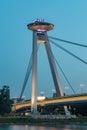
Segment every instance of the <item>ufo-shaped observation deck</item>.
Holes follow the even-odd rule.
[[[44,31],[49,31],[53,29],[54,25],[50,23],[42,21],[36,21],[27,25],[28,29],[34,31],[41,31],[39,30]]]

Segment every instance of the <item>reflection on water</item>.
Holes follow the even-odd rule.
[[[87,125],[58,125],[57,127],[53,126],[55,127],[40,126],[36,126],[22,125],[0,125],[0,130],[87,130]]]

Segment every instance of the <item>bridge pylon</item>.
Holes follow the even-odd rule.
[[[54,84],[56,91],[57,96],[63,96],[63,92],[62,89],[58,75],[58,74],[55,63],[53,56],[53,55],[50,44],[47,34],[47,31],[49,31],[53,29],[54,27],[54,25],[50,23],[46,22],[43,20],[37,20],[39,19],[35,20],[34,22],[27,25],[28,29],[33,31],[33,39],[32,54],[32,89],[31,104],[31,112],[33,116],[37,114],[37,44],[44,44],[45,46],[45,47],[47,54],[48,59],[51,71],[54,83]]]

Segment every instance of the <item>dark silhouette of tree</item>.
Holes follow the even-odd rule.
[[[5,86],[7,85],[3,86],[3,87],[0,91],[0,115],[3,115],[11,112],[11,107],[12,101],[10,99],[10,91],[9,86]]]

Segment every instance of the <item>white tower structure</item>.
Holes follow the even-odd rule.
[[[27,25],[28,29],[33,31],[33,39],[32,54],[32,90],[31,105],[31,111],[33,115],[36,115],[37,111],[37,91],[36,93],[37,89],[37,44],[44,44],[45,46],[45,47],[47,54],[48,58],[51,71],[53,79],[56,92],[57,96],[63,96],[63,92],[62,89],[58,76],[58,74],[55,63],[52,52],[51,48],[47,34],[47,31],[49,31],[53,29],[54,27],[54,25],[50,23],[46,22],[42,20],[35,20],[34,22]]]

